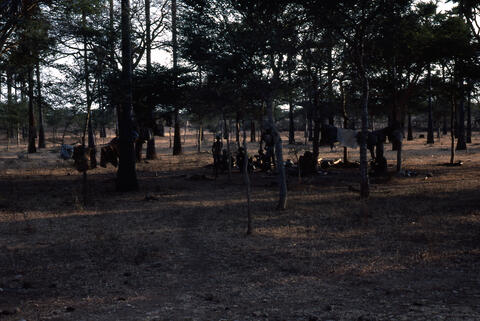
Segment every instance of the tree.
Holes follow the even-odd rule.
[[[121,5],[122,55],[122,64],[121,85],[123,94],[121,104],[118,111],[119,135],[119,146],[120,152],[119,159],[119,163],[116,182],[117,190],[122,192],[138,190],[138,184],[136,174],[134,144],[134,138],[133,134],[134,130],[132,114],[132,61],[130,35],[130,0],[122,0]]]

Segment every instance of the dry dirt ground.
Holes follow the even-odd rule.
[[[83,320],[87,321],[144,320],[480,320],[480,135],[475,137],[467,152],[458,153],[457,158],[464,161],[463,166],[452,167],[441,166],[449,160],[448,137],[427,147],[422,138],[405,144],[404,168],[418,173],[416,177],[393,176],[395,153],[387,151],[392,177],[372,180],[367,218],[361,215],[361,204],[358,194],[358,169],[332,169],[299,183],[296,177],[289,177],[288,210],[276,212],[277,187],[275,176],[259,173],[252,174],[252,206],[254,234],[246,237],[246,196],[241,175],[235,170],[230,181],[225,174],[213,181],[211,169],[205,167],[210,161],[211,134],[203,153],[196,153],[191,136],[183,156],[171,157],[167,138],[158,139],[159,160],[138,164],[139,192],[120,194],[114,190],[115,169],[111,167],[89,171],[89,200],[85,207],[82,202],[80,174],[73,169],[72,162],[58,159],[58,145],[50,144],[47,149],[33,155],[26,155],[24,146],[1,150],[0,157],[0,320]],[[320,154],[325,158],[341,157],[342,149],[323,148]],[[302,147],[285,146],[286,158],[293,158],[293,150]],[[259,148],[251,143],[251,150]]]

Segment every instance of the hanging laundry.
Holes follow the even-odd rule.
[[[337,140],[341,146],[352,148],[356,148],[358,147],[357,136],[357,132],[358,131],[349,129],[337,128]]]

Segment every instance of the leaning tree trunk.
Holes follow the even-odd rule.
[[[284,210],[287,206],[287,193],[286,176],[284,164],[283,159],[283,149],[281,137],[279,132],[274,122],[273,113],[273,101],[270,96],[267,100],[267,114],[268,126],[270,127],[273,137],[275,145],[275,152],[277,167],[279,183],[279,200],[278,204],[277,209]]]
[[[119,120],[119,147],[120,151],[119,164],[117,174],[116,186],[118,191],[132,191],[138,189],[138,183],[136,173],[134,142],[133,131],[134,133],[132,103],[132,60],[130,34],[130,0],[122,0],[121,6],[122,54],[122,65],[121,84],[123,96],[118,114]]]
[[[42,102],[41,89],[40,71],[39,62],[37,62],[36,65],[36,69],[37,91],[37,97],[38,119],[38,124],[39,128],[38,129],[39,133],[38,148],[44,148],[46,147],[45,136],[44,126]]]
[[[33,72],[32,67],[28,67],[28,96],[29,100],[28,105],[28,119],[29,123],[28,140],[28,153],[35,153],[36,151],[35,143],[36,139],[36,132],[34,114],[34,106],[33,102],[34,98],[34,91],[33,89],[34,85],[33,76]]]

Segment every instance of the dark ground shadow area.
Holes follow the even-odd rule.
[[[240,173],[234,172],[230,181],[225,174],[213,181],[211,170],[203,167],[211,159],[205,154],[184,156],[185,168],[166,158],[139,165],[140,192],[119,194],[114,191],[114,173],[112,168],[95,170],[89,177],[89,195],[87,207],[82,203],[79,173],[61,168],[46,175],[2,175],[0,184],[0,320],[215,320],[480,320],[480,220],[478,191],[480,186],[480,169],[472,163],[450,168],[427,164],[415,166],[420,175],[413,177],[391,175],[386,179],[373,180],[367,215],[363,217],[357,191],[358,179],[357,169],[329,169],[327,173],[308,178],[299,183],[296,177],[289,177],[289,210],[279,212],[274,210],[277,194],[275,177],[260,173],[253,174],[252,205],[255,233],[247,238],[245,189]]]

